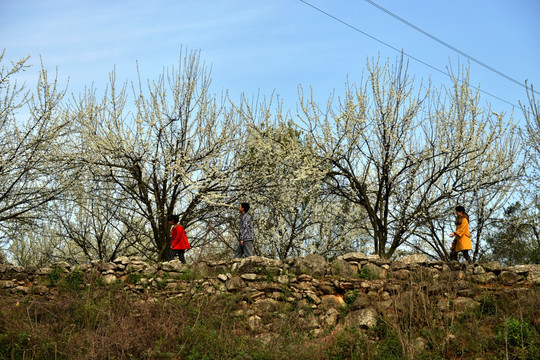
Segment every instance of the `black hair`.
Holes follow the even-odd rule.
[[[171,221],[176,224],[179,222],[179,215],[171,215],[168,217],[168,221]]]
[[[466,214],[465,208],[463,206],[459,205],[460,206],[456,206],[455,209],[456,212],[460,212],[464,214]]]
[[[250,208],[250,207],[249,203],[243,202],[245,203],[241,203],[241,205],[245,212],[248,212]]]

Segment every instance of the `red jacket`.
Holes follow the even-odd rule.
[[[171,249],[178,250],[185,250],[190,249],[190,246],[184,229],[180,224],[173,226],[171,230]]]

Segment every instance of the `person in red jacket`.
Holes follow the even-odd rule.
[[[177,255],[179,259],[184,265],[186,262],[184,254],[186,250],[191,249],[184,229],[179,223],[179,215],[171,215],[168,219],[171,226],[171,250],[169,260],[173,260]]]

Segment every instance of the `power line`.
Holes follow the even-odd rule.
[[[299,0],[305,4],[340,23],[380,43],[422,64],[446,76],[451,76],[446,72],[441,70],[432,65],[417,58],[405,52],[403,49],[401,50],[371,35],[344,21],[317,7],[303,0]],[[497,96],[491,93],[469,84],[470,87],[479,91],[496,99],[514,107],[519,108],[519,106]]]
[[[456,52],[472,61],[497,74],[516,84],[521,86],[528,90],[530,89],[526,85],[519,81],[499,71],[479,60],[471,56],[438,38],[434,36],[399,16],[395,14],[371,0],[364,0],[370,4],[398,20],[403,23],[434,40]],[[540,95],[540,93],[532,89],[531,90]]]

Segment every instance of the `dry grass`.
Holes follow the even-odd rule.
[[[178,298],[169,300],[135,297],[119,288],[96,284],[84,290],[65,286],[53,300],[47,300],[35,295],[19,296],[0,295],[0,359],[386,359],[540,359],[540,295],[536,287],[520,292],[498,292],[476,289],[479,306],[460,311],[449,301],[445,309],[440,296],[428,296],[427,291],[419,289],[404,291],[395,295],[393,305],[380,317],[377,326],[368,330],[342,327],[329,328],[319,337],[311,337],[305,326],[306,312],[293,306],[283,306],[263,317],[257,327],[250,326],[248,313],[237,312],[246,308],[249,298],[244,294]]]

